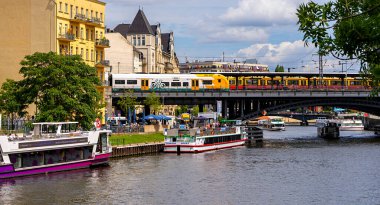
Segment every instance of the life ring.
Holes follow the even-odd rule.
[[[100,128],[101,126],[100,119],[98,117],[96,120],[96,128]]]

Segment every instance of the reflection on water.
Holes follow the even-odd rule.
[[[161,154],[112,160],[109,167],[104,167],[20,178],[4,181],[0,185],[0,194],[2,203],[7,204],[377,204],[380,200],[380,138],[373,136],[372,132],[342,132],[343,138],[336,140],[325,140],[316,137],[316,127],[289,127],[283,132],[264,131],[264,137],[263,148],[251,148],[241,147],[198,154],[185,154],[178,156],[174,154]]]

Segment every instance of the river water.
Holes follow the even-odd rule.
[[[110,166],[44,175],[25,177],[0,182],[0,204],[183,204],[340,204],[380,204],[380,138],[373,136],[372,132],[341,132],[342,138],[338,140],[328,141],[316,137],[316,127],[287,127],[287,131],[281,132],[264,131],[265,141],[262,148],[253,148],[241,147],[198,154],[183,154],[179,156],[172,154],[159,154],[110,160]]]

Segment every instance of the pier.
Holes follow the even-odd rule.
[[[114,158],[116,157],[133,156],[152,153],[157,153],[162,151],[164,146],[164,143],[153,143],[151,144],[139,144],[124,146],[116,146],[112,147],[112,156],[110,156]]]

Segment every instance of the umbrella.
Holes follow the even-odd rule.
[[[171,120],[171,118],[164,115],[158,115],[158,117],[159,117],[163,120]]]
[[[200,117],[195,117],[192,119],[197,120],[204,120],[209,119],[203,116],[198,116]]]
[[[145,115],[144,120],[160,120],[160,117],[159,117],[155,115],[151,114],[146,116]]]

